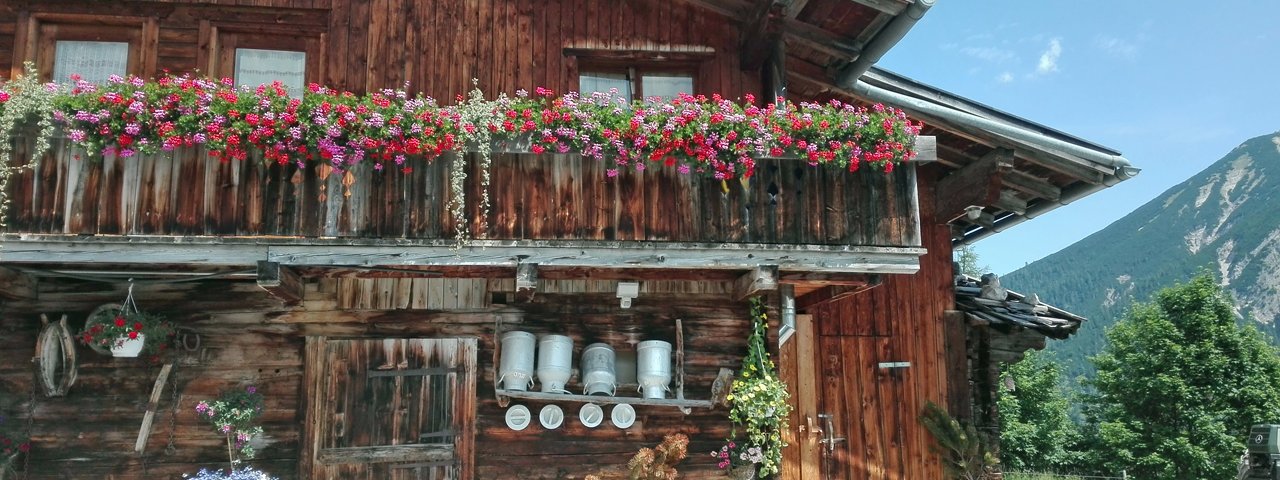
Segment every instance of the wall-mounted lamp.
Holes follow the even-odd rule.
[[[632,303],[632,299],[638,297],[639,291],[639,282],[618,282],[617,297],[621,299],[620,304],[621,308],[630,308]]]
[[[965,212],[966,216],[970,221],[974,221],[978,220],[981,216],[984,210],[982,206],[972,205],[965,208]]]

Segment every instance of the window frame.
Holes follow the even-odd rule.
[[[226,78],[234,79],[236,67],[236,49],[250,49],[300,52],[304,54],[303,88],[312,83],[322,83],[322,70],[324,66],[322,54],[325,48],[326,35],[322,32],[292,28],[282,28],[273,25],[269,29],[253,24],[222,25],[202,22],[202,38],[209,37],[211,45],[207,53],[201,52],[204,58],[198,60],[199,64],[205,66],[212,76],[219,79]]]
[[[696,95],[699,91],[698,65],[685,62],[674,62],[670,63],[654,62],[631,63],[615,62],[590,62],[578,68],[578,76],[577,89],[581,91],[581,79],[584,74],[623,74],[630,84],[632,92],[631,101],[645,101],[648,97],[643,90],[643,76],[688,76],[691,81],[691,90],[689,94]],[[588,93],[579,91],[580,94],[586,95]]]
[[[105,16],[40,12],[31,14],[25,23],[20,24],[20,30],[25,28],[25,32],[19,32],[15,58],[34,62],[43,81],[51,81],[55,69],[56,45],[60,41],[120,42],[128,45],[125,75],[134,75],[146,78],[155,75],[156,57],[155,53],[158,42],[158,24],[154,18],[127,16]],[[20,73],[24,67],[18,61],[12,67],[13,73]]]

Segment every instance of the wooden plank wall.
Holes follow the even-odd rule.
[[[897,415],[896,420],[886,422],[903,426],[902,447],[893,449],[893,455],[901,455],[902,471],[880,471],[871,478],[931,478],[943,478],[940,460],[930,449],[932,438],[917,420],[926,400],[944,406],[948,405],[948,373],[954,370],[948,363],[945,312],[954,308],[950,231],[946,225],[926,221],[923,226],[924,244],[929,252],[920,258],[921,270],[915,275],[889,275],[883,284],[860,294],[817,307],[807,312],[814,315],[820,337],[857,337],[885,339],[885,349],[877,354],[881,361],[909,361],[912,365],[902,373],[905,377],[901,401],[883,403],[897,408],[880,412],[860,409],[855,402],[844,407],[846,425],[839,426],[837,431],[849,433],[851,445],[863,445],[866,458],[854,458],[849,462],[854,465],[879,464],[871,447],[879,444],[880,440],[855,438],[861,424],[878,423],[877,415]],[[932,218],[932,197],[929,189],[921,188],[922,218]],[[876,395],[876,381],[873,375],[859,380],[859,389],[866,387]],[[855,472],[848,478],[861,478],[869,472]]]
[[[201,348],[176,366],[170,379],[177,388],[176,417],[172,391],[165,388],[144,458],[131,453],[158,368],[136,359],[113,360],[80,347],[80,378],[67,397],[27,402],[32,386],[30,364],[41,313],[70,313],[72,328],[78,328],[89,311],[100,303],[120,301],[125,292],[121,286],[43,279],[39,284],[38,299],[8,302],[0,309],[0,410],[18,425],[25,425],[28,407],[34,409],[32,479],[172,479],[199,466],[216,466],[226,452],[219,436],[194,416],[195,402],[215,397],[221,390],[254,383],[266,394],[265,444],[254,464],[282,478],[295,478],[303,416],[302,382],[304,337],[421,337],[476,336],[481,340],[478,398],[476,478],[504,478],[513,471],[527,472],[521,478],[576,478],[602,467],[624,463],[639,447],[656,445],[666,433],[682,432],[691,436],[690,457],[679,467],[683,478],[720,478],[713,461],[701,453],[717,448],[730,431],[726,411],[700,409],[686,416],[671,408],[637,407],[638,423],[625,432],[608,425],[589,430],[576,421],[577,404],[562,404],[569,418],[561,429],[549,432],[536,425],[520,433],[507,430],[493,393],[493,334],[498,317],[506,328],[574,336],[576,350],[602,340],[618,347],[644,339],[674,340],[674,319],[684,319],[688,398],[708,398],[711,381],[721,367],[735,368],[745,353],[749,324],[747,303],[730,301],[732,282],[644,282],[642,294],[630,310],[619,310],[614,281],[544,280],[532,302],[461,310],[345,310],[338,308],[342,296],[337,278],[309,282],[305,298],[297,310],[289,311],[251,282],[223,280],[135,287],[140,307],[177,319],[185,330],[201,334]],[[514,279],[488,281],[490,291],[514,292]],[[164,453],[172,433],[174,453]],[[529,401],[528,406],[536,412],[543,404]]]
[[[761,93],[759,73],[741,71],[737,50],[738,32],[729,20],[680,2],[567,0],[482,0],[426,3],[414,0],[160,0],[105,3],[81,0],[19,0],[10,7],[0,7],[0,67],[11,74],[21,70],[21,58],[38,56],[14,44],[15,24],[33,14],[58,13],[60,21],[91,22],[94,16],[153,18],[159,26],[154,61],[139,64],[155,66],[154,70],[132,72],[146,77],[170,72],[211,71],[219,29],[242,33],[236,38],[254,41],[254,33],[268,41],[275,36],[304,37],[321,44],[319,71],[307,73],[308,81],[322,82],[334,88],[362,91],[406,85],[446,102],[474,87],[472,81],[490,95],[543,86],[559,91],[577,90],[578,57],[565,55],[565,48],[592,50],[640,50],[669,52],[715,52],[695,65],[697,90],[736,98],[745,93]]]
[[[757,174],[748,182],[692,178],[665,167],[607,177],[604,162],[573,155],[501,154],[492,160],[491,205],[487,218],[478,208],[480,191],[478,161],[470,157],[467,208],[474,236],[486,218],[489,239],[567,239],[899,246],[920,246],[917,206],[912,196],[914,163],[888,173],[867,170],[851,173],[811,167],[799,160],[761,159]],[[257,160],[216,163],[197,150],[185,149],[170,155],[88,161],[64,140],[33,169],[26,170],[10,184],[9,232],[34,233],[161,235],[320,236],[437,239],[454,237],[455,227],[446,207],[450,199],[449,170],[458,157],[450,155],[428,162],[418,159],[412,173],[373,170],[368,164],[356,168],[354,184],[344,188],[340,173],[321,178],[315,167],[267,164]],[[18,143],[14,163],[26,163],[29,140]],[[855,327],[882,330],[885,325]]]

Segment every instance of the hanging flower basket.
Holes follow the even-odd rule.
[[[155,351],[157,346],[147,343],[147,338],[160,339],[167,338],[172,332],[172,326],[161,317],[126,307],[119,304],[108,304],[95,309],[86,322],[85,328],[79,335],[80,341],[89,346],[98,353],[127,358],[138,357],[141,353]]]
[[[140,311],[134,302],[132,294],[133,288],[130,284],[128,296],[122,304],[106,304],[99,307],[92,312],[79,336],[80,341],[101,354],[109,353],[115,357],[130,358],[137,357],[143,353],[154,353],[164,347],[164,340],[173,335],[173,325],[160,316]],[[147,338],[152,340],[149,344]]]

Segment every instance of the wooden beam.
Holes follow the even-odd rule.
[[[37,279],[24,272],[9,268],[0,267],[0,300],[11,300],[34,299],[37,294]],[[3,253],[0,251],[0,258],[3,258]]]
[[[916,152],[915,162],[920,163],[926,163],[933,162],[938,160],[938,145],[936,136],[917,136],[914,144],[914,148]]]
[[[741,30],[739,45],[741,69],[745,71],[756,71],[762,67],[765,60],[773,50],[773,45],[779,42],[782,34],[779,25],[770,19],[781,14],[784,6],[777,0],[759,0]]]
[[[254,266],[262,259],[290,267],[355,266],[494,267],[514,268],[521,262],[538,263],[540,268],[582,267],[587,268],[725,271],[752,269],[761,265],[777,265],[781,270],[841,273],[914,273],[919,270],[919,257],[927,251],[919,247],[897,247],[791,244],[549,240],[474,240],[459,250],[452,239],[349,239],[193,237],[82,237],[70,235],[0,234],[0,249],[5,263],[107,264],[118,263],[122,257],[132,259],[135,265],[157,264],[205,266],[215,265]]]
[[[1000,193],[993,206],[1002,210],[1019,214],[1024,215],[1028,205],[1027,201],[1017,196],[1015,192],[1008,190],[1001,190]]]
[[[734,291],[736,300],[741,301],[749,297],[754,296],[767,291],[773,291],[778,289],[778,267],[771,265],[764,265],[753,269],[739,278],[735,283]]]
[[[910,2],[898,0],[854,0],[854,3],[866,6],[888,15],[896,16],[904,10]]]
[[[871,280],[867,283],[863,285],[832,285],[821,288],[797,298],[796,303],[797,310],[802,311],[818,306],[843,299],[863,292],[876,287],[882,284],[882,279],[878,276],[872,276]]]
[[[258,286],[285,303],[291,305],[300,302],[303,297],[304,288],[302,279],[295,271],[276,262],[266,261],[258,261],[257,282]]]
[[[783,14],[786,18],[796,18],[803,10],[810,0],[789,0],[786,4]]]
[[[831,285],[854,286],[863,286],[880,282],[879,275],[858,273],[849,274],[803,272],[783,271],[779,275],[779,283],[812,286],[827,286]]]
[[[1061,188],[1045,180],[1024,172],[1015,170],[1002,178],[1002,184],[1011,189],[1050,201],[1058,201],[1061,197]]]
[[[1012,169],[1013,151],[999,148],[992,151],[979,160],[953,172],[940,180],[936,188],[935,204],[936,218],[942,221],[949,221],[965,213],[966,207],[973,206],[987,207],[993,204],[999,196],[1001,181],[1004,175]]]
[[[802,21],[784,17],[776,20],[780,25],[782,33],[789,39],[796,41],[809,48],[820,51],[828,55],[839,58],[845,61],[852,61],[861,53],[862,45],[855,40]]]
[[[684,3],[716,13],[721,15],[729,19],[739,22],[743,20],[740,12],[747,11],[750,7],[742,2],[733,1],[731,2],[700,0],[678,0]]]

